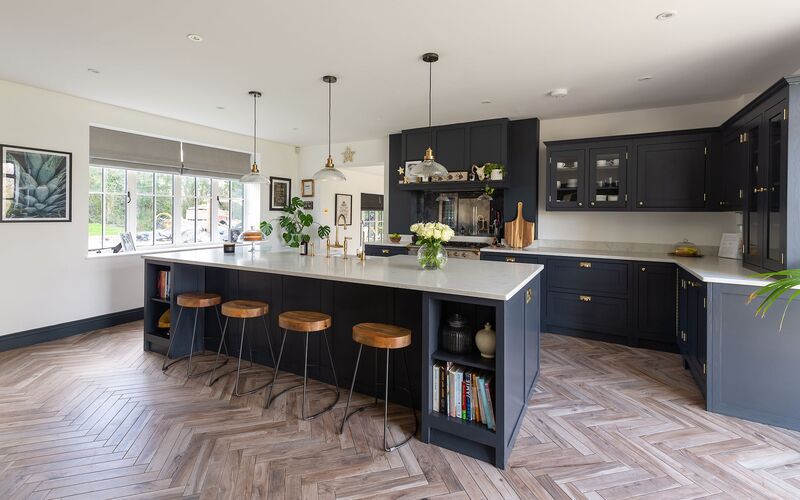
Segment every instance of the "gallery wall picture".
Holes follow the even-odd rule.
[[[301,197],[314,197],[314,179],[302,179],[301,182]]]
[[[274,177],[270,177],[270,210],[281,210],[289,205],[291,198],[291,179],[287,178]]]
[[[345,225],[352,225],[352,195],[348,194],[343,194],[337,193],[335,196],[335,220],[338,225],[341,215],[344,215]]]
[[[2,184],[0,184],[0,198],[2,202],[0,221],[5,222],[71,222],[71,153],[4,145],[0,154],[2,158]]]

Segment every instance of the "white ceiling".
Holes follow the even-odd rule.
[[[236,132],[252,134],[250,88],[265,92],[259,104],[260,137],[303,146],[326,142],[326,87],[319,78],[328,72],[340,78],[334,86],[334,142],[368,139],[427,123],[427,65],[418,59],[423,52],[438,51],[442,59],[434,65],[434,123],[447,123],[502,116],[551,118],[724,99],[758,91],[800,67],[800,2],[796,0],[761,0],[755,3],[736,0],[295,0],[128,0],[0,0],[0,78]],[[569,87],[569,97],[556,100],[545,95],[552,87]],[[656,14],[675,9],[679,15],[668,21],[655,21]],[[205,41],[197,44],[186,39],[188,33],[200,33]],[[652,81],[637,82],[638,76],[653,75]],[[91,74],[86,68],[98,68],[101,74]]]

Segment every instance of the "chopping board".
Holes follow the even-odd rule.
[[[504,235],[506,242],[511,248],[524,248],[532,244],[534,240],[534,235],[535,223],[526,221],[523,217],[523,203],[518,201],[517,208],[517,215],[515,220],[505,223]]]

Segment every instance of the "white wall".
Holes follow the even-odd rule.
[[[348,253],[354,254],[359,242],[360,205],[360,193],[385,194],[384,166],[388,152],[388,138],[384,139],[333,144],[331,150],[336,168],[342,171],[348,179],[344,182],[315,182],[315,194],[313,198],[304,198],[304,200],[313,200],[314,204],[313,214],[315,221],[331,226],[331,239],[333,243],[335,230],[334,225],[334,202],[336,193],[352,194],[353,198],[353,224],[346,231],[340,230],[340,243],[345,235],[353,238]],[[327,144],[303,147],[301,148],[299,164],[300,179],[308,179],[323,166],[327,157]],[[352,163],[344,163],[341,153],[348,146],[356,152]],[[321,244],[318,239],[314,237],[315,244]],[[320,252],[324,251],[323,247],[318,247]],[[388,209],[386,199],[384,206]]]
[[[72,152],[72,223],[0,223],[0,335],[135,308],[142,306],[143,266],[141,257],[120,255],[104,258],[87,258],[89,123],[97,124],[246,151],[252,147],[252,139],[244,136],[8,82],[0,81],[0,143]],[[260,140],[261,167],[267,174],[293,178],[293,191],[298,190],[297,177],[298,156],[292,146]],[[261,195],[262,207],[268,207],[268,192]]]
[[[547,212],[545,208],[546,198],[546,152],[544,141],[675,130],[718,126],[749,102],[750,95],[741,98],[725,101],[614,113],[545,120],[541,121],[539,173],[539,238],[551,240],[609,241],[614,242],[673,243],[687,238],[696,244],[718,246],[722,232],[735,232],[741,217],[733,213],[700,213],[696,212],[670,213],[614,212],[607,213]]]

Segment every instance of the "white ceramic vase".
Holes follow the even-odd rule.
[[[487,322],[482,330],[480,330],[476,333],[475,340],[477,347],[480,352],[482,357],[491,359],[495,357],[496,345],[496,334],[491,324]]]
[[[493,180],[502,180],[503,178],[503,172],[499,170],[492,170],[490,174],[490,179]]]

